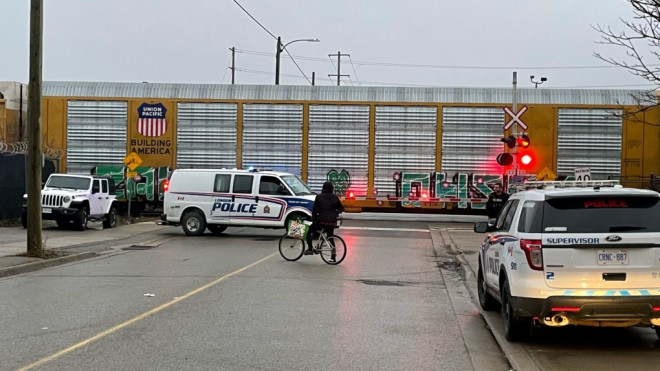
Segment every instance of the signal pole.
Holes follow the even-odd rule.
[[[517,106],[517,71],[513,71],[513,80],[512,85],[513,83],[512,94],[512,108],[514,113],[518,113]],[[516,176],[518,175],[518,167],[516,155],[516,146],[514,146],[512,151],[514,159],[513,166],[513,175]],[[516,139],[517,137],[517,124],[514,123],[513,128],[513,134]]]
[[[30,13],[30,34],[28,104],[28,154],[27,158],[28,182],[27,192],[28,196],[27,203],[27,255],[37,257],[44,257],[42,237],[41,192],[42,163],[43,159],[41,148],[42,138],[41,115],[42,85],[42,45],[43,23],[43,0],[31,0]]]

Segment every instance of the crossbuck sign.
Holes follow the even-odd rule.
[[[504,131],[508,129],[515,123],[521,126],[523,130],[527,130],[529,128],[528,127],[521,119],[522,114],[527,110],[527,106],[523,106],[517,113],[515,113],[508,107],[504,107],[503,109],[507,115],[508,114],[511,118],[511,120],[506,123],[503,127]]]

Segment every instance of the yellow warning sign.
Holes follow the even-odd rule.
[[[130,154],[125,157],[124,162],[128,168],[132,171],[136,168],[142,163],[142,159],[139,157],[137,153],[133,152],[130,153]]]
[[[536,179],[539,181],[547,180],[548,181],[554,181],[557,177],[555,173],[554,173],[546,166],[545,168],[538,173],[537,172]]]

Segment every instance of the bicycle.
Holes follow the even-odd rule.
[[[340,237],[336,235],[332,236],[328,236],[322,228],[318,233],[318,238],[314,241],[312,249],[315,255],[320,254],[323,261],[328,264],[333,265],[340,264],[344,259],[346,255],[346,245],[344,240]],[[297,261],[304,255],[305,247],[305,240],[292,237],[285,233],[280,239],[279,244],[279,251],[281,256],[288,261]],[[331,260],[334,252],[335,259]]]

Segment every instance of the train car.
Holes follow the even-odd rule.
[[[592,179],[619,178],[627,185],[646,188],[646,183],[626,184],[627,179],[646,179],[660,170],[658,116],[657,101],[639,101],[642,90],[516,89],[517,105],[512,105],[512,88],[451,88],[222,85],[88,82],[43,82],[43,131],[44,145],[62,150],[61,170],[69,173],[110,172],[138,195],[156,202],[163,197],[158,185],[172,168],[238,168],[259,167],[299,174],[316,191],[325,180],[332,181],[349,209],[427,208],[482,209],[492,183],[508,179],[528,179],[542,173],[544,179],[571,178],[577,169],[588,169]],[[501,140],[513,135],[518,139],[523,132],[531,144],[523,151],[533,159],[530,163],[502,166],[497,160],[499,153],[517,150],[516,161],[521,157],[522,148],[510,148]],[[133,176],[127,179],[124,159],[133,152],[142,161],[135,171],[151,181],[140,189]]]

